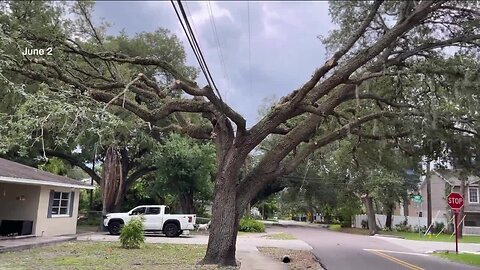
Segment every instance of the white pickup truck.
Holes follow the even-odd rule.
[[[151,232],[162,233],[169,237],[177,237],[186,231],[193,230],[196,222],[196,215],[192,214],[170,214],[170,207],[163,205],[143,205],[135,208],[126,213],[111,213],[104,216],[104,225],[112,235],[116,235],[120,233],[121,227],[129,221],[135,216],[140,215],[144,216],[144,226],[145,232]]]

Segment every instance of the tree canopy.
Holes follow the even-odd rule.
[[[246,207],[259,192],[283,176],[291,173],[307,158],[323,147],[352,136],[377,139],[400,138],[425,123],[439,120],[451,127],[460,122],[470,126],[475,126],[476,109],[469,111],[467,117],[459,111],[462,103],[451,97],[456,91],[468,98],[466,87],[461,86],[478,77],[480,15],[478,1],[376,1],[330,2],[332,21],[339,27],[322,40],[330,51],[330,57],[312,73],[312,77],[301,86],[279,100],[261,120],[247,128],[246,120],[220,98],[210,86],[199,87],[192,73],[167,60],[169,55],[131,55],[106,45],[104,34],[93,29],[89,14],[84,8],[87,4],[78,3],[71,8],[72,14],[80,15],[81,23],[62,16],[62,6],[57,7],[57,2],[36,2],[27,8],[23,2],[4,2],[0,40],[0,69],[3,74],[14,74],[23,80],[41,82],[53,92],[76,94],[88,99],[119,107],[135,115],[155,132],[176,131],[195,138],[212,139],[215,143],[218,169],[215,177],[212,227],[204,263],[235,265],[235,247],[238,223]],[[250,171],[239,180],[240,172],[251,152],[272,134],[281,134]],[[53,57],[22,56],[20,50],[25,47],[45,48],[52,46]],[[479,98],[473,93],[469,98],[472,104],[477,104]],[[174,118],[182,124],[165,124],[165,120]],[[36,24],[32,29],[25,27],[25,20],[31,20],[28,24]],[[176,78],[170,85],[164,77]],[[194,119],[186,118],[190,113],[198,116]],[[172,58],[182,62],[181,55]]]

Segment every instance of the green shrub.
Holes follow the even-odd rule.
[[[433,225],[431,229],[430,227],[430,232],[436,234],[440,233],[444,227],[444,223],[442,222],[435,222],[434,227]]]
[[[395,224],[394,230],[396,231],[403,232],[407,232],[412,231],[412,229],[411,225],[408,225],[408,221],[406,220],[400,223],[396,225]]]
[[[265,226],[262,222],[255,220],[251,218],[242,218],[240,221],[240,226],[239,230],[245,232],[265,232]]]
[[[362,229],[368,229],[368,220],[363,219],[361,222]]]
[[[120,235],[120,240],[122,248],[131,249],[136,248],[140,248],[145,241],[144,230],[143,218],[139,217],[134,217],[125,225],[122,227]]]
[[[330,226],[329,224],[329,229],[335,231],[340,231],[342,227],[341,226],[340,224],[331,224]]]

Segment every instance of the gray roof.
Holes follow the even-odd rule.
[[[53,186],[56,183],[61,186],[83,186],[87,188],[92,186],[81,181],[58,175],[28,166],[15,162],[6,159],[0,158],[0,178],[4,177],[20,179],[25,179],[38,182],[38,184],[45,184],[45,182],[50,182]]]

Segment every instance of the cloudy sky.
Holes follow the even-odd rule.
[[[326,34],[333,28],[328,13],[328,3],[311,1],[301,2],[252,2],[231,1],[213,2],[183,2],[209,68],[223,98],[246,118],[249,127],[257,121],[259,108],[273,97],[277,99],[297,88],[310,77],[314,70],[324,62],[326,55],[325,51],[317,36]],[[123,29],[130,35],[144,31],[153,31],[160,27],[169,29],[182,40],[188,55],[187,61],[189,65],[199,66],[181,28],[170,1],[120,2],[99,1],[96,5],[94,15],[98,19],[103,18],[112,25],[108,33],[115,34]],[[220,46],[219,50],[213,30],[210,13],[216,26]],[[199,85],[206,85],[205,80],[202,75],[199,79]],[[249,62],[249,50],[251,57],[251,66]]]

